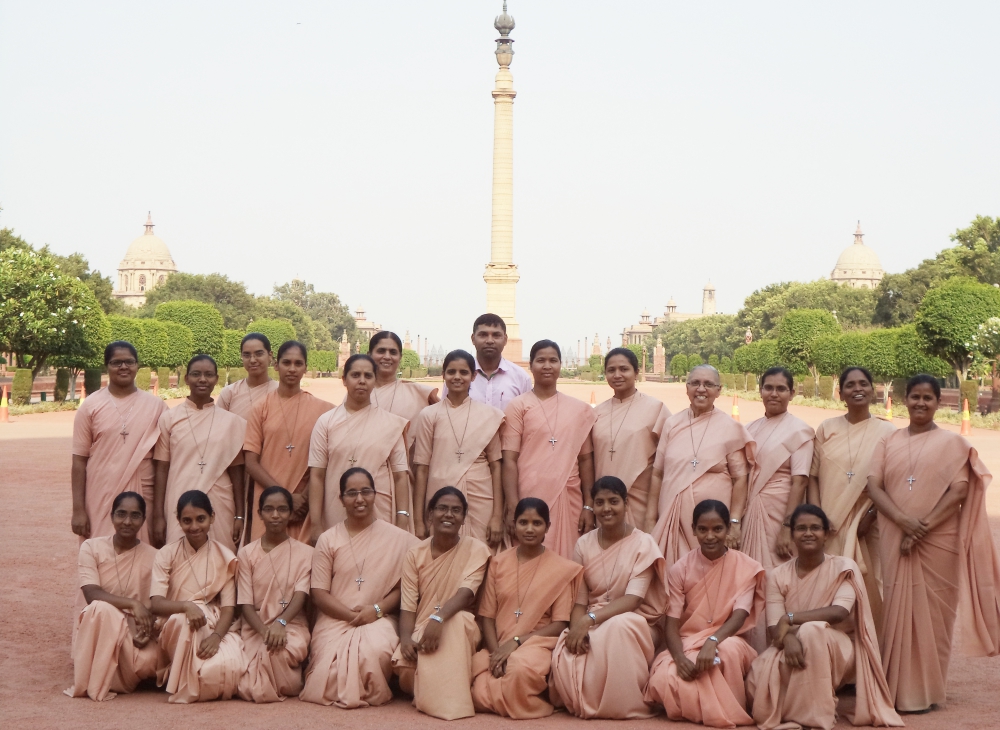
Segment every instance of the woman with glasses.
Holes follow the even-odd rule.
[[[308,619],[305,608],[309,590],[313,548],[289,537],[286,529],[293,510],[293,496],[282,487],[274,486],[263,490],[258,506],[258,518],[266,529],[261,538],[241,548],[238,555],[238,603],[243,620],[241,632],[247,669],[239,681],[238,692],[242,699],[259,703],[275,702],[298,694],[302,688],[302,663],[307,656],[309,645]]]
[[[601,476],[616,476],[623,480],[629,490],[629,522],[643,531],[649,531],[646,518],[650,495],[655,453],[665,422],[671,415],[664,402],[638,392],[636,384],[639,368],[638,358],[630,349],[622,347],[610,350],[605,358],[604,369],[606,382],[614,390],[614,396],[593,408],[597,419],[591,433],[594,450],[595,474]]]
[[[902,712],[922,712],[944,704],[956,616],[961,613],[963,650],[972,656],[996,656],[1000,651],[1000,560],[992,537],[985,505],[985,490],[992,477],[966,438],[936,426],[933,417],[940,403],[940,383],[930,375],[919,374],[907,381],[905,401],[911,422],[878,444],[871,463],[866,491],[878,511],[884,591],[882,639],[882,660],[895,708]]]
[[[824,420],[816,429],[808,495],[809,503],[820,505],[831,521],[831,533],[826,545],[827,554],[848,556],[857,563],[863,573],[877,631],[881,631],[882,607],[879,550],[879,532],[876,522],[877,513],[865,489],[870,465],[877,445],[897,430],[891,422],[872,415],[870,409],[875,393],[872,376],[865,368],[849,367],[839,377],[840,394],[848,409],[846,414]]]
[[[651,717],[656,712],[643,698],[656,646],[663,637],[658,627],[666,605],[666,596],[662,580],[664,568],[661,553],[650,535],[626,523],[628,494],[625,484],[616,477],[602,477],[593,484],[592,497],[599,527],[580,538],[574,552],[574,561],[584,566],[584,578],[571,613],[570,626],[560,636],[553,652],[550,680],[550,700],[579,718],[636,719]]]
[[[410,509],[406,449],[404,443],[407,420],[373,404],[371,393],[375,383],[376,363],[367,354],[355,354],[345,362],[343,372],[343,383],[348,392],[342,403],[318,419],[312,433],[309,449],[309,505],[312,524],[312,541],[314,545],[322,533],[343,521],[346,516],[345,508],[339,497],[339,485],[342,473],[356,466],[364,467],[373,476],[376,492],[374,508],[376,517],[407,530],[410,525]]]
[[[111,519],[112,503],[117,495],[126,490],[142,494],[147,502],[152,502],[154,477],[153,450],[159,436],[158,420],[168,408],[161,399],[137,388],[135,380],[138,369],[137,351],[132,344],[124,341],[114,341],[105,348],[104,361],[108,371],[108,386],[90,395],[81,405],[74,418],[72,452],[72,531],[83,540],[93,537],[110,537],[116,533]],[[144,523],[140,529],[139,538],[148,542],[148,526]]]
[[[146,501],[137,492],[125,491],[116,497],[112,505],[111,521],[115,529],[114,536],[86,539],[81,546],[78,559],[80,587],[87,604],[77,617],[77,633],[73,647],[74,683],[64,694],[73,697],[87,696],[96,701],[112,699],[119,693],[131,693],[141,680],[155,676],[159,651],[149,597],[152,567],[157,551],[138,537],[146,517]]]
[[[790,522],[797,557],[767,571],[766,614],[770,647],[754,660],[745,684],[753,707],[753,719],[762,730],[785,727],[833,728],[837,721],[838,689],[849,683],[856,685],[854,709],[845,713],[852,724],[860,726],[904,726],[894,709],[879,657],[879,646],[861,572],[852,559],[825,554],[825,544],[831,528],[828,518],[818,506],[804,503],[793,511]]]
[[[519,500],[526,497],[540,498],[549,506],[552,523],[545,539],[546,546],[566,558],[570,558],[578,537],[594,528],[594,515],[590,492],[595,477],[591,432],[596,419],[594,412],[586,403],[556,391],[561,369],[561,350],[552,340],[540,340],[530,350],[530,365],[534,383],[532,390],[517,397],[508,404],[501,433],[502,455],[502,480],[505,498],[505,518],[508,535],[513,539],[514,530],[513,511]]]
[[[182,492],[196,488],[210,496],[216,514],[211,537],[233,551],[242,534],[245,518],[243,445],[246,431],[246,421],[232,413],[217,408],[211,395],[218,381],[218,371],[214,359],[207,355],[197,355],[188,362],[185,379],[191,393],[179,406],[165,412],[159,419],[160,436],[154,451],[155,475],[151,541],[158,546],[181,539],[183,533],[177,520],[167,520],[164,504],[174,505]]]
[[[469,398],[469,388],[475,377],[475,362],[471,354],[456,349],[445,356],[442,375],[449,390],[444,400],[423,410],[411,423],[410,430],[415,439],[413,457],[416,473],[414,493],[414,523],[417,536],[424,539],[428,534],[425,507],[428,497],[444,486],[454,486],[465,495],[469,505],[469,512],[461,532],[486,542],[495,553],[504,538],[503,515],[504,503],[501,482],[501,452],[499,431],[504,419],[503,411]]]
[[[264,335],[257,332],[250,332],[241,340],[240,353],[242,366],[246,371],[246,377],[224,387],[218,396],[217,405],[224,410],[232,412],[248,421],[255,404],[279,387],[279,382],[270,378],[269,369],[273,361],[270,340]]]
[[[407,552],[402,573],[399,630],[400,642],[391,660],[402,691],[411,695],[418,710],[434,717],[447,720],[473,716],[475,712],[471,689],[473,679],[472,661],[481,637],[473,612],[477,592],[483,581],[490,556],[489,548],[481,540],[459,534],[469,509],[465,496],[453,487],[444,487],[434,494],[428,505],[432,536]]]
[[[294,508],[288,528],[290,536],[302,542],[309,542],[311,537],[309,490],[309,461],[310,439],[314,426],[321,415],[332,409],[333,405],[302,390],[301,381],[307,370],[307,348],[298,341],[287,341],[279,347],[277,355],[278,387],[256,402],[247,424],[245,447],[246,469],[255,484],[252,504],[258,504],[263,490],[270,486],[282,486],[293,495]],[[251,521],[250,540],[259,539],[266,530],[264,525]]]
[[[376,492],[373,476],[362,467],[354,467],[341,474],[339,485],[340,500],[346,513],[344,520],[322,534],[317,542],[313,560],[311,592],[317,615],[311,643],[311,655],[304,688],[298,697],[304,701],[347,709],[381,705],[393,699],[389,683],[392,672],[390,660],[399,643],[397,624],[400,602],[400,577],[407,551],[420,542],[410,533],[376,517],[375,508]]]
[[[227,548],[209,537],[215,511],[208,496],[199,490],[183,492],[177,503],[176,517],[184,531],[184,537],[161,548],[154,559],[150,586],[151,612],[164,619],[159,640],[161,649],[157,669],[157,685],[166,687],[169,703],[182,704],[232,698],[247,667],[240,633],[234,624],[237,595],[236,583],[237,557]]]
[[[667,419],[663,427],[654,462],[649,507],[646,516],[646,528],[653,536],[662,551],[668,568],[699,545],[692,528],[695,505],[707,499],[721,501],[730,511],[731,528],[726,538],[728,547],[739,548],[740,526],[746,500],[748,472],[753,456],[752,438],[744,427],[715,405],[721,386],[719,373],[713,366],[703,365],[695,368],[687,375],[686,392],[691,406]]]

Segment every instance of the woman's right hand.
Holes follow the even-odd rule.
[[[741,530],[741,524],[735,523],[731,523],[730,530],[725,542],[727,547],[739,551],[742,537]]]
[[[801,644],[794,632],[789,632],[784,638],[783,648],[785,664],[791,669],[804,669],[806,666],[804,660],[804,652]]]
[[[310,543],[314,548],[320,536],[322,535],[323,531],[322,525],[318,524],[311,524],[310,537]]]
[[[566,639],[566,645],[573,654],[582,654],[586,653],[589,647],[589,631],[591,619],[585,616],[584,619],[572,625],[569,630]]]
[[[82,508],[78,510],[74,508],[72,516],[71,527],[73,533],[86,539],[91,536],[91,529],[88,515],[85,509]]]
[[[400,642],[400,648],[403,658],[412,663],[417,661],[417,644],[413,641],[412,637],[401,637]]]
[[[416,537],[422,540],[428,537],[427,529],[424,522],[421,518],[415,516],[413,520],[414,524],[414,533]]]
[[[188,624],[192,630],[196,631],[207,624],[207,619],[201,608],[196,604],[192,602],[185,602],[185,613]]]
[[[697,676],[698,672],[695,663],[685,656],[683,654],[680,658],[676,657],[674,659],[678,675],[685,681],[693,681]]]
[[[928,523],[924,520],[915,517],[903,516],[897,523],[906,536],[919,539],[925,537],[929,531]]]
[[[140,601],[135,600],[130,608],[137,630],[137,635],[148,637],[152,635],[153,627],[155,619],[153,615]]]

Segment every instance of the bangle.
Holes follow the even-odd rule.
[[[712,641],[716,643],[718,646],[719,640],[715,635],[713,635],[708,637],[707,641]]]
[[[741,524],[741,520],[737,518],[733,518],[730,520],[731,524],[737,525]]]
[[[593,622],[595,626],[598,624],[598,620],[596,614],[593,612],[588,612],[587,615]]]
[[[594,509],[592,507],[588,505],[584,505],[582,509],[587,510],[593,513],[594,513]]]
[[[383,614],[382,610],[378,604],[376,603],[377,604],[373,604],[374,609],[376,613],[377,618],[379,619],[383,618]]]
[[[432,620],[438,622],[439,624],[443,624],[443,618],[436,614],[431,614],[433,615],[429,616],[429,620]]]
[[[404,510],[398,510],[396,513],[397,515],[401,515],[409,517],[411,516],[409,512]]]
[[[522,642],[519,636],[516,636],[512,638],[516,643],[518,647],[520,647],[522,643]]]
[[[221,642],[224,637],[216,631],[214,631],[213,630],[212,635],[215,635],[219,637]]]
[[[794,613],[790,612],[786,614],[790,625],[793,625],[794,615]]]
[[[236,516],[235,515],[234,520],[244,520],[246,519],[242,516]]]

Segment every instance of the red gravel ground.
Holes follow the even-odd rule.
[[[0,532],[0,712],[0,727],[38,730],[50,728],[126,728],[147,729],[188,727],[287,730],[306,727],[405,728],[440,727],[443,722],[420,714],[403,698],[384,707],[349,712],[302,703],[295,699],[273,705],[256,706],[238,700],[187,706],[169,706],[164,693],[148,689],[101,704],[60,694],[71,683],[70,632],[78,540],[70,531],[69,467],[73,412],[23,416],[0,426],[0,504],[10,519]],[[997,726],[996,712],[1000,707],[1000,659],[970,659],[955,655],[952,660],[947,708],[924,715],[903,717],[908,726],[916,728],[981,728]],[[517,722],[488,715],[453,722],[456,727],[499,728],[552,728],[584,727],[583,722],[561,712],[546,720]],[[994,473],[1000,472],[1000,432],[975,431],[972,440]],[[643,391],[664,399],[674,411],[686,405],[681,388],[645,383]],[[310,389],[318,396],[339,402],[343,392],[337,380],[313,381]],[[560,387],[569,393],[588,401],[592,390],[600,401],[610,394],[606,385]],[[989,503],[995,541],[1000,538],[1000,500],[994,485]],[[830,411],[793,408],[796,414],[814,424],[834,414]],[[744,423],[761,414],[760,403],[740,402]],[[639,722],[590,721],[586,728],[635,727]],[[665,721],[662,716],[640,724],[651,728]],[[851,727],[842,719],[837,728]]]

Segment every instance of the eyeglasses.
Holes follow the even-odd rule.
[[[366,498],[373,496],[376,492],[375,488],[367,487],[360,490],[349,490],[344,492],[343,497],[350,499],[356,499],[359,495]]]
[[[458,515],[464,513],[464,509],[462,506],[450,507],[446,505],[436,505],[434,509],[435,512],[440,515],[446,515],[453,514]]]
[[[768,384],[761,387],[761,393],[775,393],[781,395],[789,394],[790,390],[787,386],[781,385],[776,386]]]
[[[112,360],[108,363],[109,367],[115,368],[119,368],[123,366],[132,367],[137,365],[137,361],[134,359],[129,359],[127,360]]]
[[[114,519],[123,520],[130,518],[134,520],[141,519],[145,516],[141,512],[135,511],[136,512],[131,512],[124,510],[116,510],[113,514]]]
[[[268,505],[261,508],[261,513],[264,514],[269,515],[277,513],[279,515],[287,515],[291,513],[291,509],[287,505],[275,506]]]
[[[695,389],[701,388],[703,387],[710,390],[715,388],[719,388],[722,386],[713,382],[705,382],[696,380],[694,381],[688,381],[687,383],[688,387],[692,387]]]
[[[797,524],[794,528],[794,532],[798,533],[815,532],[825,532],[824,528],[821,524],[819,525]]]

